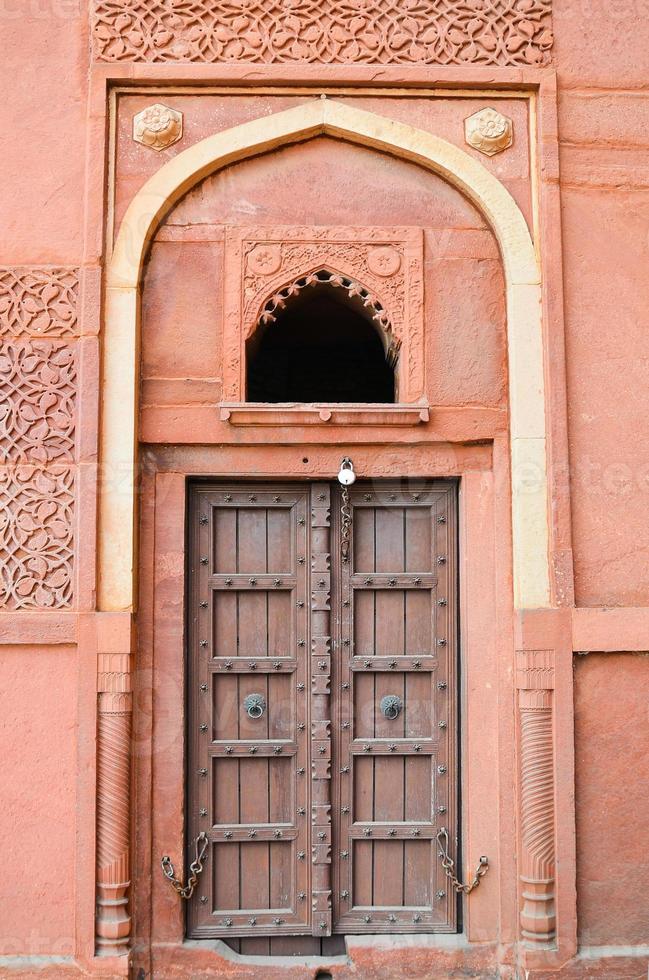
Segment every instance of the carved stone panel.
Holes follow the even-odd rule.
[[[10,342],[0,346],[0,463],[40,463],[72,461],[74,457],[74,446],[76,403],[76,368],[74,347],[64,343],[45,340]]]
[[[0,268],[0,336],[73,336],[78,332],[77,313],[79,293],[79,282],[77,269],[16,267],[12,268]]]
[[[47,469],[27,465],[0,469],[0,605],[8,609],[35,608],[65,608],[71,605],[73,588],[74,468],[52,465]]]
[[[368,0],[338,4],[332,0],[301,0],[300,4],[281,0],[214,0],[188,0],[171,8],[159,0],[134,0],[124,3],[113,0],[94,0],[93,29],[95,56],[101,61],[200,62],[282,64],[483,65],[543,65],[549,63],[552,39],[551,0],[491,0],[487,3],[456,0],[418,0],[402,4],[401,0]]]
[[[277,310],[283,306],[286,297],[308,287],[319,273],[326,274],[329,283],[348,292],[350,296],[361,295],[381,332],[388,360],[396,366],[398,401],[411,403],[422,400],[424,392],[423,262],[421,229],[412,228],[319,227],[228,228],[226,236],[224,370],[224,401],[235,402],[245,401],[246,342],[260,324],[272,321]]]

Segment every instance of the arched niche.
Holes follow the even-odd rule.
[[[395,401],[395,369],[398,359],[399,342],[393,336],[390,322],[382,302],[356,280],[324,268],[294,280],[268,298],[264,304],[255,329],[246,342],[246,398],[247,402],[276,403],[391,403]]]
[[[335,101],[314,99],[300,106],[235,127],[202,140],[170,160],[138,191],[123,219],[107,271],[102,399],[101,457],[104,471],[120,473],[120,481],[105,480],[100,497],[99,604],[103,610],[134,608],[136,412],[138,381],[139,289],[142,266],[151,240],[161,220],[188,190],[210,174],[233,163],[276,148],[324,134],[387,152],[435,172],[464,193],[479,209],[497,235],[506,277],[512,483],[513,563],[514,602],[519,609],[550,606],[549,538],[545,404],[540,275],[536,252],[524,218],[509,192],[485,167],[458,147],[425,131]]]

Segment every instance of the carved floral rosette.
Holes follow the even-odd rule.
[[[246,342],[262,322],[272,321],[274,308],[283,302],[281,294],[294,293],[308,286],[317,273],[326,274],[334,286],[339,285],[353,295],[360,291],[381,332],[388,361],[397,362],[397,387],[400,403],[413,403],[422,399],[424,391],[423,271],[422,232],[415,228],[341,228],[319,227],[228,228],[226,235],[224,372],[224,400],[234,402],[245,401]]]

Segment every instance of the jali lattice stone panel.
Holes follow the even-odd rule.
[[[34,608],[63,608],[71,605],[73,586],[74,469],[62,466],[51,466],[46,470],[31,466],[0,468],[0,605],[7,609]]]
[[[551,0],[341,0],[182,0],[95,0],[93,18],[95,56],[104,61],[134,60],[152,62],[179,61],[284,64],[310,63],[325,64],[465,65],[543,65],[549,62],[552,43]]]
[[[0,268],[0,336],[71,336],[77,334],[77,313],[79,286],[77,269],[53,268]]]
[[[77,386],[76,385],[75,348],[61,341],[32,340],[0,344],[0,463],[40,463],[72,461],[74,457],[74,446]]]

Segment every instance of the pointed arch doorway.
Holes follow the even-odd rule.
[[[132,446],[124,427],[124,406],[135,405],[137,335],[139,311],[138,290],[141,262],[156,223],[188,187],[218,167],[280,144],[326,132],[381,149],[388,149],[446,176],[478,203],[496,231],[502,250],[507,279],[510,356],[512,458],[514,466],[522,459],[534,464],[539,475],[532,492],[513,483],[511,499],[514,529],[514,585],[516,609],[543,608],[550,604],[550,577],[548,561],[547,472],[545,457],[545,424],[538,267],[524,221],[501,184],[457,148],[398,123],[386,124],[368,113],[342,106],[312,104],[279,114],[270,125],[241,126],[235,134],[220,134],[181,154],[153,178],[129,210],[110,267],[108,286],[102,457],[123,471],[133,471]],[[128,609],[134,605],[132,500],[123,492],[124,480],[118,494],[106,486],[102,501],[100,592],[103,609]],[[224,473],[225,460],[211,471]],[[372,462],[365,460],[366,472],[372,472]],[[506,465],[500,475],[509,475]]]

